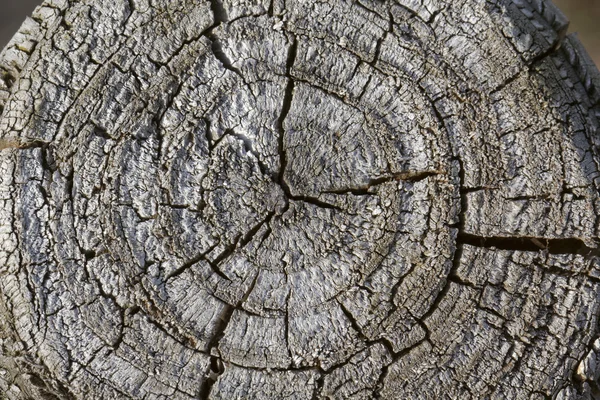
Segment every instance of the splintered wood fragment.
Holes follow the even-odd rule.
[[[536,238],[531,238],[530,240],[537,246],[541,249],[544,249],[548,247],[547,243],[545,244],[540,240]]]

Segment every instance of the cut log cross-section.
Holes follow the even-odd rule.
[[[578,41],[566,33],[567,19],[547,0],[83,0],[45,0],[0,55],[0,399],[590,399],[600,393],[600,261],[599,238],[600,192],[599,153],[600,76]]]

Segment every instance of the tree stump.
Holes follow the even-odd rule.
[[[547,0],[211,0],[45,0],[0,55],[0,395],[1,399],[589,399],[597,397],[600,371],[599,152],[600,81],[598,73],[575,37],[566,35],[567,19]]]

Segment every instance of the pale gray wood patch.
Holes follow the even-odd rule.
[[[567,19],[547,0],[309,0],[129,0],[101,1],[45,0],[0,54],[0,399],[33,399],[597,399],[600,373],[599,155],[600,75],[575,37],[566,35]]]

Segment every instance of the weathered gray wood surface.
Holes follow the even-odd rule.
[[[567,22],[546,0],[272,0],[110,0],[46,0],[0,55],[0,395],[7,399],[550,399],[588,399],[599,393],[600,355],[598,320],[600,300],[599,229],[599,76],[575,37],[565,36]]]

